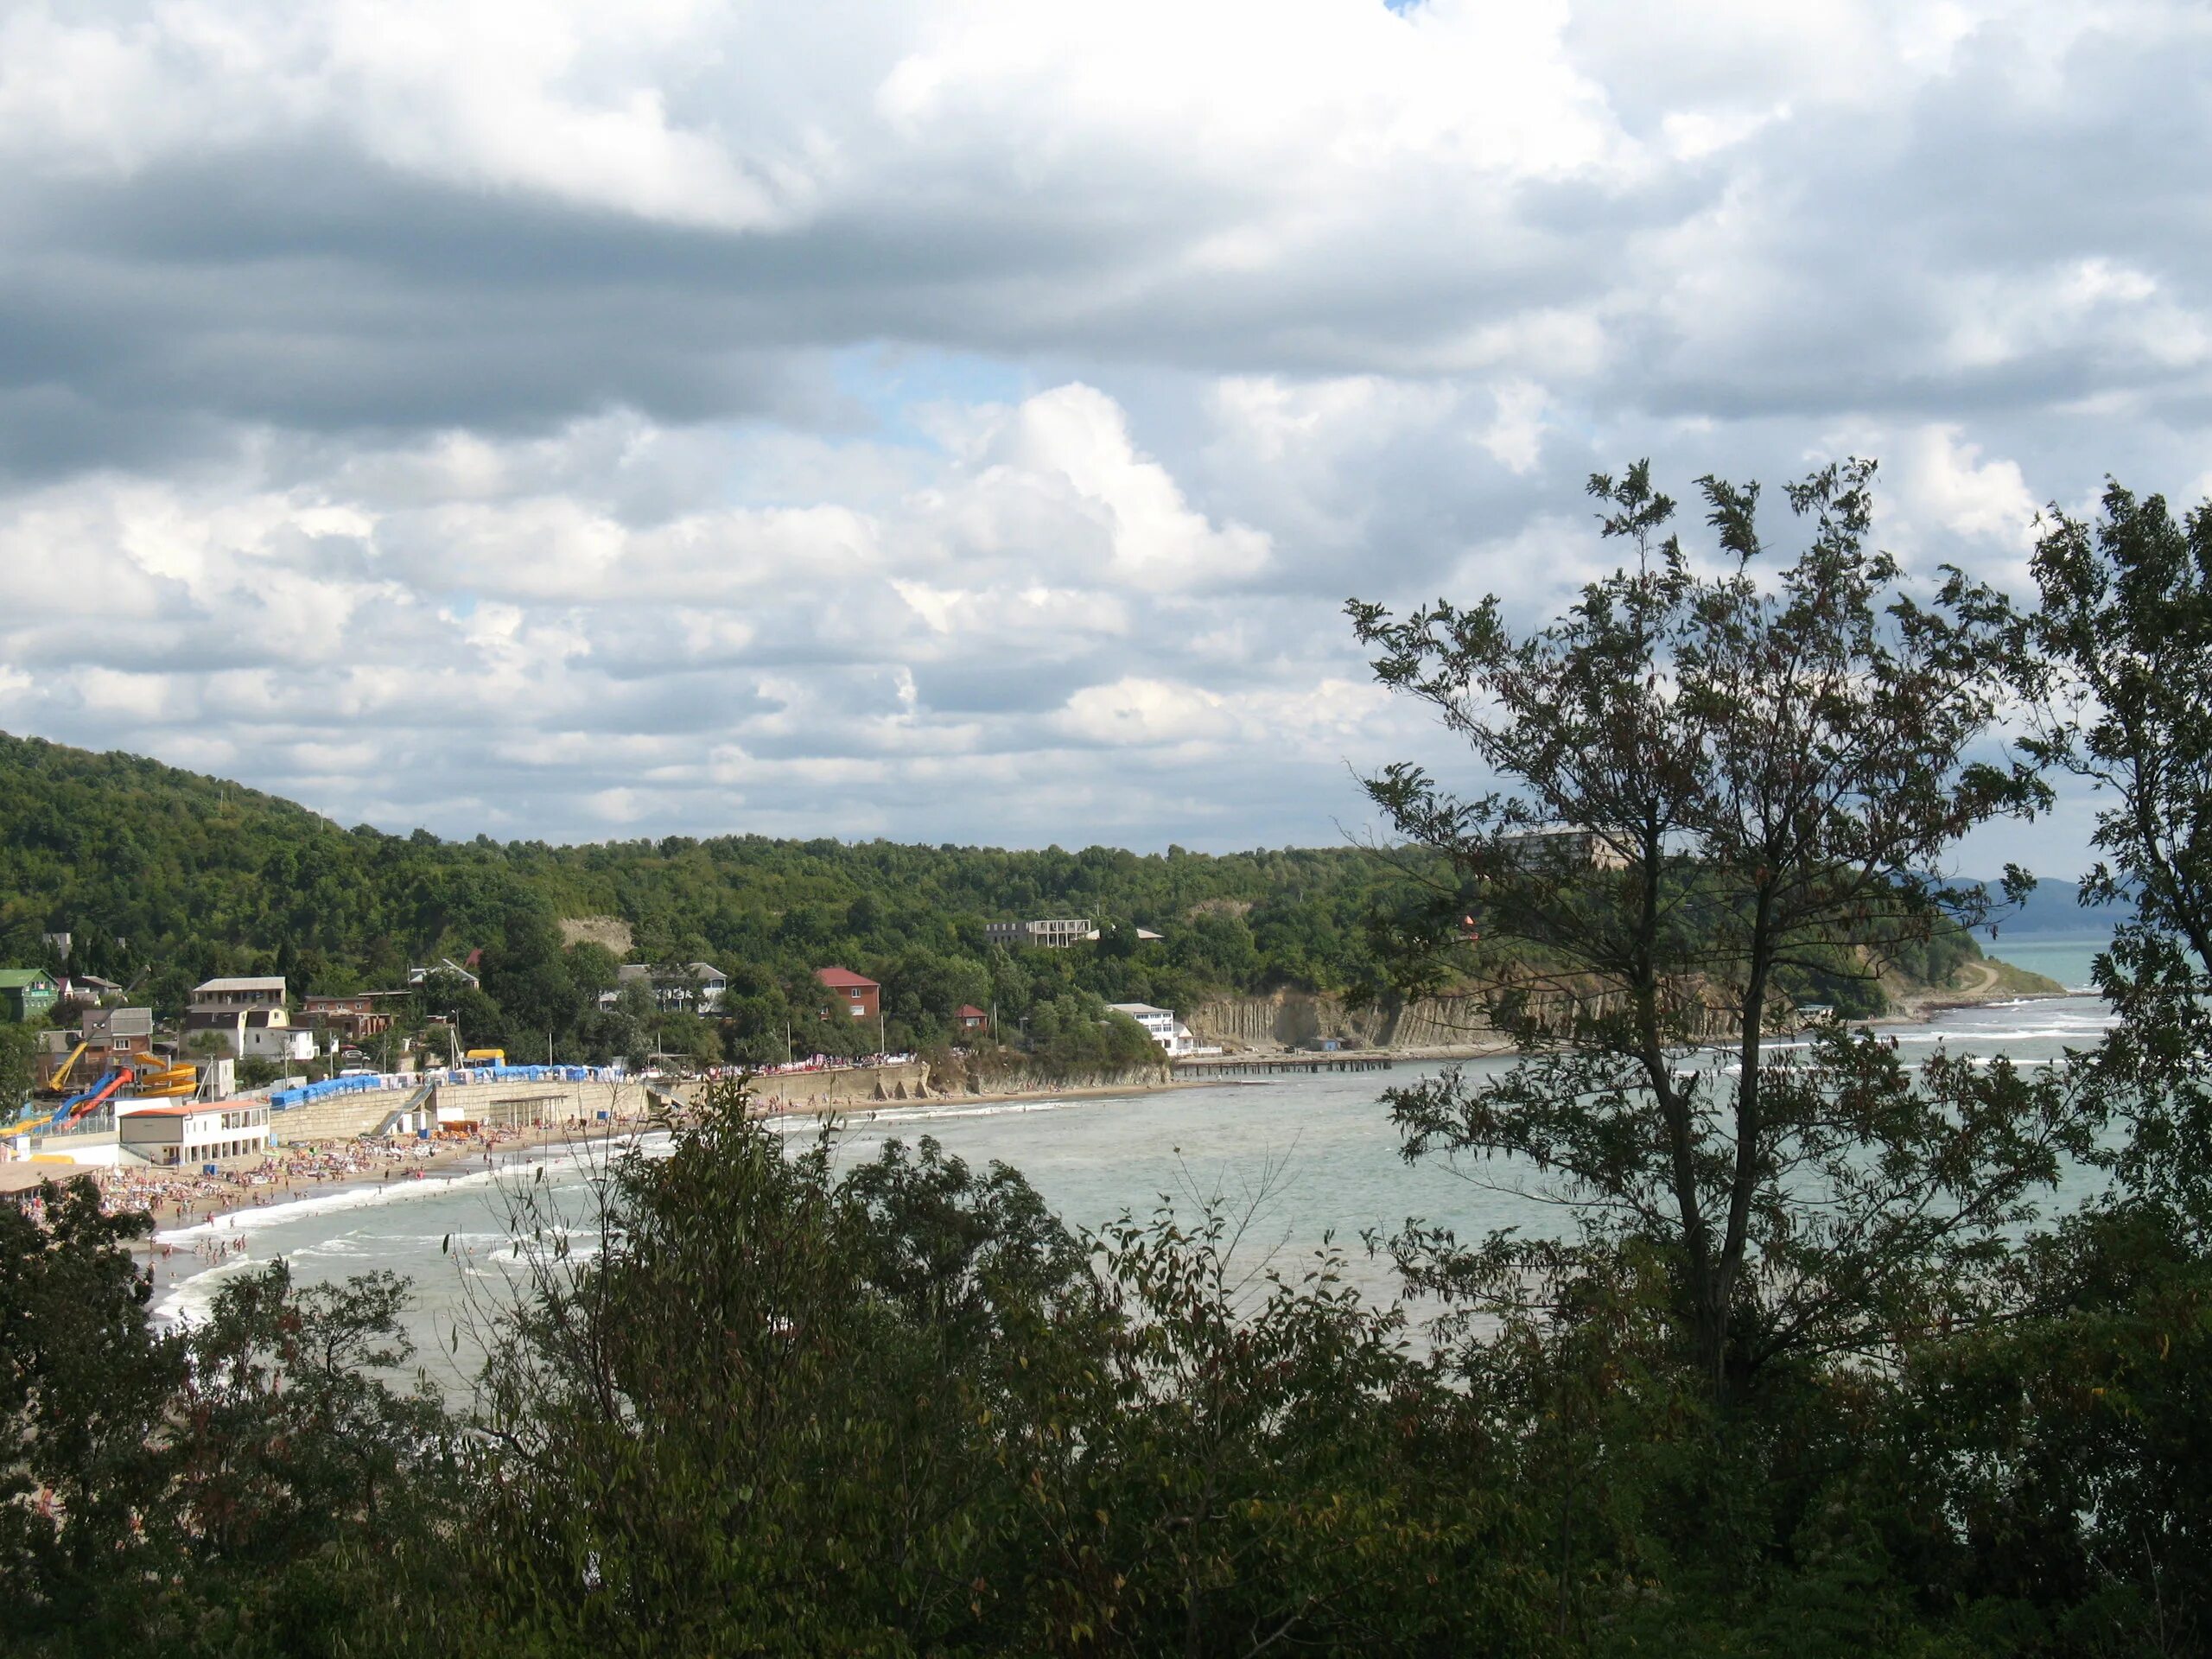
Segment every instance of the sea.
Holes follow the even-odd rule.
[[[1003,1103],[913,1103],[855,1115],[837,1125],[837,1159],[847,1166],[873,1158],[885,1140],[931,1138],[979,1171],[998,1162],[1017,1168],[1071,1227],[1096,1230],[1123,1217],[1171,1211],[1185,1223],[1215,1204],[1242,1221],[1243,1263],[1300,1274],[1327,1248],[1344,1252],[1345,1276],[1371,1298],[1394,1294],[1387,1262],[1367,1253],[1362,1235],[1391,1233],[1415,1219],[1471,1240],[1508,1226],[1535,1235],[1561,1228],[1561,1212],[1508,1166],[1431,1157],[1408,1162],[1381,1093],[1435,1075],[1440,1066],[1402,1065],[1387,1072],[1297,1074],[1161,1092]],[[604,1165],[601,1153],[555,1148],[512,1155],[489,1167],[439,1179],[338,1189],[160,1235],[180,1267],[209,1238],[245,1243],[219,1265],[167,1282],[156,1300],[156,1317],[167,1321],[202,1319],[225,1278],[281,1258],[301,1284],[328,1283],[371,1270],[391,1269],[413,1283],[408,1327],[420,1361],[439,1387],[461,1388],[478,1351],[476,1337],[515,1281],[518,1255],[505,1220],[518,1192],[537,1194],[567,1218],[570,1255],[586,1261],[598,1244],[589,1225],[591,1184]],[[1945,1012],[1925,1024],[1886,1028],[1908,1057],[1943,1048],[2039,1066],[2094,1045],[2109,1025],[2105,1005],[2087,992],[2097,938],[2020,937],[2002,941],[2003,958],[2057,980],[2074,994]],[[2068,1208],[2089,1193],[2095,1172],[2079,1171],[2063,1181],[2046,1207]],[[819,1133],[819,1120],[792,1117],[777,1126],[795,1137]],[[648,1154],[666,1146],[665,1135],[642,1138]],[[1471,1074],[1505,1062],[1466,1061]]]

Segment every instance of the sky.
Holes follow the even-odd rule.
[[[1531,624],[1608,566],[1581,483],[1643,455],[1678,495],[1702,472],[1778,483],[1849,454],[1880,459],[1880,541],[1921,578],[1948,560],[2020,593],[2039,507],[2088,508],[2107,474],[2191,502],[2212,493],[2210,12],[2165,3],[1604,3],[1246,0],[575,6],[563,0],[17,3],[0,9],[0,729],[147,754],[294,797],[346,823],[563,841],[740,832],[1035,846],[1330,844],[1368,826],[1354,775],[1402,756],[1477,784],[1420,712],[1373,685],[1342,603],[1496,594]],[[2079,869],[2088,807],[2070,797],[2048,823],[1984,831],[1964,861]]]

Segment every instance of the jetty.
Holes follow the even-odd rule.
[[[1389,1056],[1370,1053],[1314,1052],[1274,1056],[1241,1055],[1174,1060],[1172,1071],[1179,1080],[1213,1076],[1261,1076],[1389,1071],[1394,1064]]]

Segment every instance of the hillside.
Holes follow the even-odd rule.
[[[41,931],[68,931],[76,940],[72,965],[124,982],[166,1014],[181,1007],[189,987],[213,973],[283,972],[300,993],[400,984],[409,965],[484,950],[486,988],[500,1007],[474,1011],[517,1039],[582,1039],[579,1004],[610,980],[613,957],[589,943],[566,950],[558,924],[575,918],[599,938],[627,926],[637,961],[709,960],[730,973],[734,1036],[782,1052],[785,1020],[813,1016],[812,969],[841,963],[884,981],[886,1014],[915,1041],[941,1036],[959,1005],[996,1006],[1009,1028],[1070,992],[1173,1006],[1203,991],[1287,984],[1338,989],[1370,969],[1363,922],[1385,866],[1356,848],[1145,855],[1103,848],[1029,852],[734,836],[556,847],[344,829],[278,798],[124,754],[99,754],[0,734],[0,949],[30,960]],[[1084,916],[1116,928],[1096,950],[1022,952],[993,964],[982,937],[986,919]],[[1170,935],[1140,944],[1137,927]]]
[[[481,991],[442,982],[422,1002],[459,1013],[465,1030],[502,1036],[518,1052],[589,1055],[636,1048],[644,1009],[599,1010],[626,928],[637,962],[709,961],[731,976],[726,1020],[655,1019],[655,1038],[694,1052],[780,1058],[789,1030],[798,1046],[942,1042],[963,1002],[996,1012],[1002,1031],[1078,1061],[1099,999],[1189,1008],[1208,997],[1286,990],[1337,995],[1376,982],[1370,918],[1402,900],[1403,884],[1378,854],[1355,848],[1141,855],[1116,849],[1025,851],[734,836],[558,847],[342,828],[282,798],[121,753],[101,754],[0,734],[0,955],[28,962],[47,931],[73,935],[71,966],[118,980],[165,1015],[180,1010],[192,985],[215,973],[282,972],[297,994],[397,987],[410,967],[481,950]],[[822,1023],[811,970],[836,963],[883,982],[884,1030]],[[984,942],[988,919],[1087,917],[1107,930],[1096,946],[1007,953]],[[1906,978],[1941,985],[1979,950],[1955,933],[1915,951]],[[1871,985],[1806,985],[1818,1000],[1874,997]]]

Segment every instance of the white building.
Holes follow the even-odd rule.
[[[474,988],[480,988],[480,979],[475,972],[449,957],[442,957],[435,964],[411,966],[407,970],[407,983],[410,988],[424,985],[433,976],[450,976]]]
[[[1089,918],[1053,918],[1022,921],[1000,921],[985,923],[983,931],[986,943],[1014,947],[1065,948],[1079,942],[1096,941],[1101,936],[1098,928]]]
[[[236,1058],[253,1055],[276,1059],[307,1059],[313,1054],[311,1034],[292,1029],[286,1004],[287,983],[282,976],[218,977],[201,983],[192,993],[183,1026],[186,1046],[191,1048],[193,1037],[210,1031],[221,1038],[228,1052]]]
[[[194,987],[188,1006],[192,1013],[219,1013],[284,1007],[288,985],[282,976],[216,977]]]
[[[648,985],[657,1006],[664,1011],[682,1011],[710,1014],[721,1011],[727,995],[728,977],[713,964],[700,960],[686,963],[656,966],[631,963],[619,966],[617,987],[600,994],[597,1001],[601,1008],[613,1008],[618,1002],[621,990],[632,982]]]
[[[1524,870],[1568,872],[1586,868],[1605,871],[1625,869],[1629,861],[1605,837],[1591,830],[1568,828],[1545,828],[1510,833],[1502,839],[1502,849],[1517,867]]]
[[[1141,1003],[1118,1003],[1108,1005],[1112,1011],[1121,1013],[1135,1020],[1172,1059],[1196,1052],[1198,1046],[1192,1031],[1171,1011]]]
[[[186,1016],[184,1030],[187,1048],[198,1051],[192,1039],[203,1033],[215,1033],[232,1058],[257,1057],[280,1061],[306,1062],[314,1057],[314,1034],[311,1029],[291,1027],[287,1009],[281,1003],[270,1007],[192,1009]]]
[[[270,1109],[266,1102],[232,1100],[126,1108],[116,1121],[120,1146],[127,1152],[156,1166],[195,1169],[211,1164],[260,1160],[267,1155],[270,1144]]]

